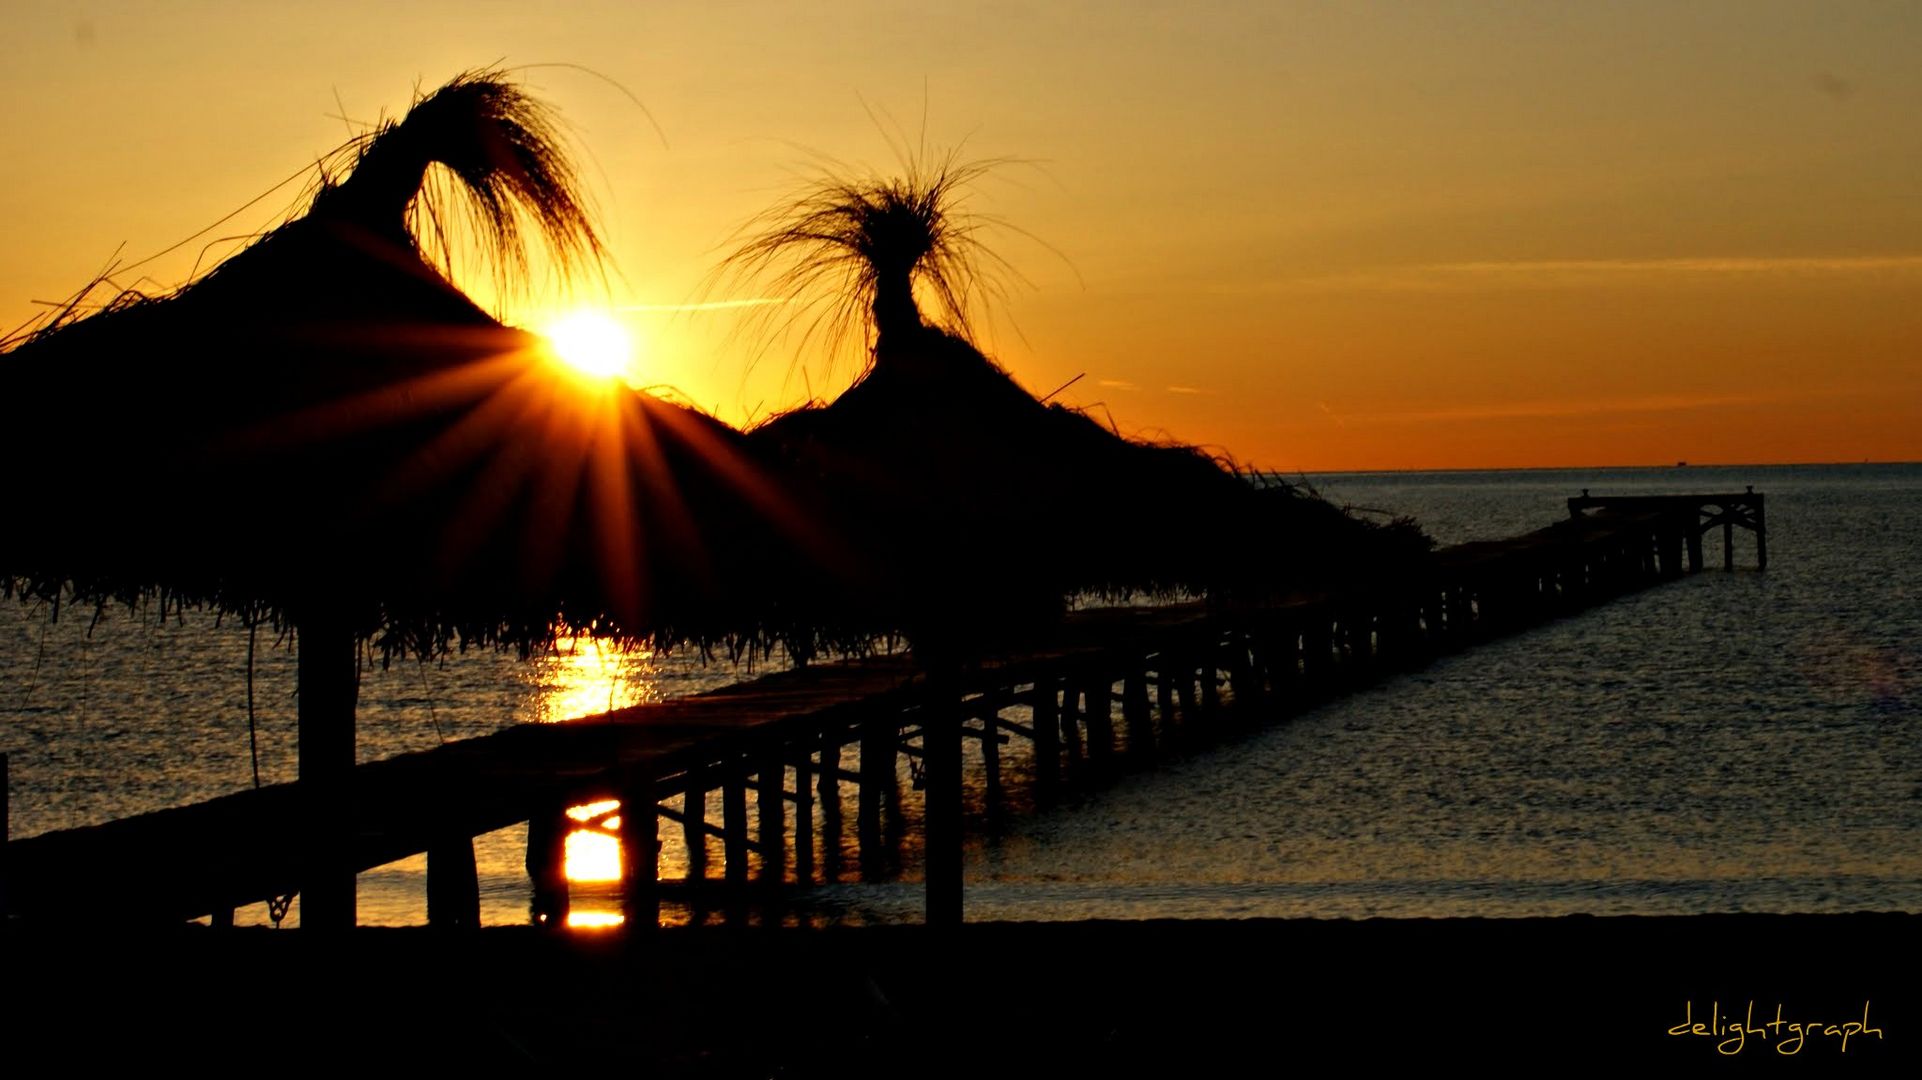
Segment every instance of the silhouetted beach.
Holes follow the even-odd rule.
[[[1292,1071],[1328,1062],[1539,1069],[1647,1063],[1692,1070],[1785,1057],[1822,1074],[1915,1061],[1922,1034],[1914,972],[1922,915],[1727,915],[1672,918],[1164,921],[970,925],[948,933],[920,927],[664,932],[645,940],[506,929],[450,937],[424,930],[363,929],[339,943],[256,930],[223,935],[189,929],[161,936],[15,934],[8,943],[9,1043],[19,1060],[240,1069],[298,1060],[303,1067],[542,1069],[595,1066],[661,1076],[1216,1075]]]

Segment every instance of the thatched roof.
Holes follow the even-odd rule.
[[[447,207],[424,208],[420,195],[430,164],[442,164],[466,191],[475,230],[511,270],[530,228],[566,263],[593,259],[600,249],[542,107],[487,73],[457,79],[354,148],[346,181],[322,184],[309,209],[171,296],[121,298],[105,310],[48,327],[0,356],[0,455],[13,464],[10,524],[0,535],[0,591],[42,598],[205,605],[246,618],[291,618],[324,605],[389,650],[437,651],[455,643],[532,644],[546,640],[552,620],[674,640],[762,642],[790,636],[803,650],[825,630],[791,614],[778,587],[824,551],[735,431],[703,415],[616,385],[586,385],[551,362],[534,336],[500,325],[425,260],[415,232],[445,226]]]
[[[1355,518],[1314,495],[1274,479],[1249,476],[1197,448],[1127,439],[1078,410],[1041,403],[971,345],[935,327],[891,333],[865,376],[830,405],[805,408],[774,418],[749,435],[773,457],[829,495],[826,515],[887,584],[876,592],[904,625],[935,618],[989,640],[1043,624],[1073,594],[1181,593],[1250,601],[1293,591],[1331,589],[1408,571],[1424,560],[1430,541],[1409,523],[1378,524]]]
[[[832,403],[782,414],[750,434],[778,463],[827,494],[825,512],[873,572],[873,601],[889,621],[983,641],[1042,625],[1073,594],[1189,593],[1236,601],[1376,580],[1417,568],[1432,544],[1411,522],[1363,522],[1292,484],[1250,475],[1199,448],[1129,439],[1078,411],[1038,401],[975,347],[971,308],[999,291],[992,270],[1006,265],[979,241],[986,220],[965,210],[966,192],[994,163],[964,163],[951,156],[928,163],[909,157],[899,177],[823,175],[748,223],[721,273],[795,300],[787,326],[845,338],[864,315],[869,363],[853,386]],[[923,317],[921,300],[932,302],[934,320]]]

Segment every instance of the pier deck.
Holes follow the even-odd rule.
[[[1594,498],[1569,499],[1571,518],[1524,536],[1441,549],[1423,575],[1362,593],[1310,596],[1238,609],[1196,604],[1078,611],[1047,646],[989,659],[943,676],[934,686],[909,655],[889,655],[781,672],[702,694],[557,724],[524,725],[355,768],[350,843],[358,871],[427,852],[429,922],[460,928],[479,922],[472,837],[527,821],[536,919],[563,919],[568,905],[562,862],[568,807],[599,800],[655,807],[655,814],[619,813],[628,918],[642,926],[658,920],[661,822],[681,829],[697,873],[705,874],[708,842],[719,842],[723,885],[813,882],[817,834],[823,856],[841,829],[841,784],[858,790],[857,832],[863,857],[876,844],[885,807],[898,804],[897,764],[904,753],[928,765],[931,894],[949,883],[958,915],[959,835],[939,833],[941,801],[958,821],[959,776],[936,773],[935,717],[957,721],[948,734],[976,740],[989,793],[1001,786],[1000,747],[1013,736],[1029,741],[1036,798],[1046,802],[1067,778],[1145,762],[1206,735],[1227,701],[1249,706],[1236,712],[1283,715],[1396,670],[1702,568],[1701,534],[1738,525],[1757,533],[1758,563],[1766,561],[1761,495]],[[8,913],[35,920],[230,921],[234,907],[295,893],[303,864],[298,839],[312,814],[298,785],[281,783],[188,806],[7,842],[0,880]],[[707,793],[722,791],[720,821],[709,820]],[[936,862],[952,863],[949,880],[934,872]],[[858,768],[841,765],[850,747]]]

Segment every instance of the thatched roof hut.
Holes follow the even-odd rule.
[[[856,181],[830,176],[757,219],[726,268],[779,293],[801,294],[801,315],[838,331],[865,319],[868,367],[837,400],[779,415],[749,434],[769,455],[828,494],[829,514],[886,583],[874,592],[896,623],[939,627],[944,636],[989,644],[1048,623],[1067,596],[1187,593],[1222,601],[1246,600],[1379,578],[1417,565],[1431,544],[1410,522],[1366,522],[1274,477],[1256,477],[1197,447],[1129,439],[1084,412],[1039,401],[974,346],[970,309],[982,287],[985,253],[975,240],[979,223],[960,210],[963,191],[986,168],[948,159],[928,168],[910,162],[905,178]],[[826,312],[811,308],[809,292],[828,296]]]
[[[410,225],[431,167],[445,169],[466,193],[474,231],[512,268],[530,227],[565,265],[594,259],[600,248],[544,109],[498,76],[462,75],[354,147],[346,179],[321,183],[309,209],[171,296],[123,296],[97,313],[58,320],[0,356],[0,456],[11,462],[15,516],[0,536],[0,592],[58,603],[158,602],[294,624],[299,641],[302,787],[309,790],[316,871],[303,890],[303,921],[310,926],[352,924],[353,877],[327,849],[354,758],[353,717],[359,645],[429,655],[456,645],[540,646],[560,624],[671,641],[752,645],[790,639],[804,654],[826,631],[788,615],[780,586],[822,550],[783,492],[755,465],[741,434],[705,416],[610,383],[587,383],[553,363],[534,336],[500,325],[427,263]]]
[[[365,141],[346,180],[321,186],[309,210],[169,297],[129,297],[38,333],[0,358],[0,383],[12,414],[0,437],[9,460],[34,463],[14,481],[34,511],[0,537],[0,587],[55,599],[68,587],[83,601],[138,598],[211,606],[244,617],[292,616],[318,605],[337,612],[386,651],[434,652],[454,644],[540,644],[554,621],[702,641],[786,633],[761,600],[779,569],[783,498],[752,464],[738,433],[706,416],[608,382],[590,386],[552,363],[536,336],[500,325],[424,261],[407,220],[429,165],[446,166],[472,195],[475,222],[504,257],[519,256],[519,235],[530,222],[564,261],[591,257],[600,248],[539,106],[499,79],[464,75],[421,101],[406,118]]]

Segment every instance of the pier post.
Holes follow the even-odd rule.
[[[1246,716],[1248,708],[1258,703],[1256,689],[1257,682],[1252,676],[1253,666],[1250,660],[1249,645],[1247,639],[1237,632],[1228,646],[1228,682],[1230,694],[1239,710]]]
[[[1723,507],[1723,513],[1724,519],[1722,525],[1723,554],[1724,569],[1731,572],[1734,567],[1733,534],[1733,523],[1727,518],[1731,508]]]
[[[1569,613],[1580,610],[1587,604],[1587,578],[1585,564],[1579,555],[1564,555],[1559,561],[1557,571],[1557,611],[1563,613]]]
[[[565,870],[565,841],[573,825],[561,807],[530,817],[525,863],[532,885],[532,920],[537,925],[555,928],[565,926],[570,909],[569,888]]]
[[[1105,765],[1111,759],[1114,748],[1114,732],[1112,720],[1112,684],[1106,671],[1098,670],[1086,677],[1084,684],[1084,704],[1087,723],[1088,756],[1090,761]]]
[[[1199,712],[1197,697],[1196,664],[1188,652],[1172,652],[1163,650],[1164,676],[1172,683],[1174,702],[1179,715],[1179,727],[1184,737],[1198,730]]]
[[[1474,636],[1474,614],[1466,584],[1459,582],[1450,582],[1445,597],[1447,633],[1451,649],[1462,649],[1471,644]]]
[[[1269,704],[1273,708],[1291,709],[1299,673],[1300,646],[1298,628],[1290,619],[1272,632],[1267,640],[1266,663]]]
[[[1310,698],[1318,698],[1327,692],[1330,682],[1328,670],[1332,661],[1332,648],[1330,640],[1330,620],[1326,611],[1316,608],[1310,612],[1302,633],[1303,679]]]
[[[757,802],[762,881],[771,886],[781,885],[785,872],[786,823],[785,804],[785,785],[786,767],[776,747],[763,752],[757,767]]]
[[[356,763],[355,719],[358,691],[358,638],[349,619],[321,608],[304,612],[297,626],[298,744],[299,785],[304,812],[304,865],[300,883],[301,925],[306,930],[331,932],[352,928],[356,922],[356,869],[353,862],[352,838],[354,833],[353,772]]]
[[[1663,578],[1677,578],[1684,574],[1683,555],[1685,545],[1682,533],[1673,521],[1661,533],[1662,539],[1661,569]]]
[[[1218,680],[1221,643],[1216,639],[1211,639],[1200,652],[1201,665],[1199,671],[1201,705],[1203,713],[1212,717],[1219,711],[1219,685]]]
[[[963,921],[964,900],[962,831],[961,730],[958,671],[951,662],[936,661],[930,666],[928,696],[923,712],[922,745],[925,769],[926,919],[931,927],[956,927]]]
[[[704,768],[698,763],[689,765],[686,771],[686,790],[683,797],[682,812],[682,831],[687,860],[686,880],[691,881],[705,880],[706,876],[707,850],[706,804],[708,787]]]
[[[821,860],[824,882],[832,882],[838,879],[841,863],[841,843],[843,824],[840,788],[841,759],[843,728],[837,722],[822,732],[820,748],[820,769],[818,775],[818,794],[821,810]]]
[[[1409,605],[1402,610],[1400,626],[1401,639],[1398,644],[1397,670],[1411,670],[1423,665],[1428,654],[1427,641],[1423,631],[1423,613],[1421,607],[1411,598]]]
[[[1702,535],[1703,531],[1700,525],[1691,521],[1686,533],[1688,561],[1688,569],[1691,573],[1703,571],[1704,567],[1704,559]],[[1692,512],[1691,519],[1695,516]]]
[[[982,731],[980,742],[986,789],[986,796],[991,807],[998,809],[1002,793],[1001,778],[999,710],[996,703],[1000,700],[998,687],[986,690],[980,700]]]
[[[1767,532],[1763,496],[1754,494],[1751,487],[1748,491],[1752,497],[1751,508],[1757,547],[1758,570],[1766,570],[1768,563]]]
[[[430,928],[466,931],[480,926],[478,877],[471,837],[455,832],[441,836],[427,851],[427,917]]]
[[[1035,779],[1038,798],[1045,803],[1052,798],[1057,788],[1060,774],[1059,713],[1057,680],[1052,676],[1044,673],[1035,675],[1033,686],[1032,720]]]
[[[1252,691],[1260,700],[1265,708],[1273,703],[1275,684],[1273,675],[1274,653],[1274,642],[1271,628],[1263,627],[1257,632],[1251,633],[1248,642]]]
[[[812,883],[814,868],[814,803],[813,753],[803,743],[801,755],[796,759],[794,854],[795,877],[799,885],[806,886]]]
[[[1383,604],[1379,601],[1371,606],[1371,613],[1368,618],[1372,626],[1372,669],[1377,676],[1384,676],[1400,668],[1400,653],[1403,647],[1402,620],[1402,608],[1391,603]]]
[[[1131,657],[1123,682],[1123,704],[1122,708],[1128,753],[1131,757],[1140,758],[1151,756],[1154,746],[1144,665],[1140,659]]]
[[[1059,729],[1066,754],[1070,776],[1077,775],[1083,756],[1083,747],[1080,720],[1082,689],[1071,673],[1063,678],[1061,704],[1059,715]]]
[[[738,755],[730,755],[723,766],[722,788],[723,796],[723,834],[724,880],[731,886],[739,886],[747,880],[748,832],[745,763]]]
[[[1638,554],[1629,540],[1621,539],[1610,543],[1605,552],[1608,567],[1606,585],[1606,596],[1612,598],[1623,594],[1636,586],[1641,568]]]
[[[862,722],[859,766],[860,782],[857,829],[864,874],[879,873],[879,858],[882,833],[882,809],[884,802],[892,802],[895,787],[898,723],[894,713],[871,717]]]
[[[628,769],[622,780],[619,798],[621,803],[619,836],[623,877],[623,896],[624,924],[630,933],[647,933],[658,929],[660,910],[659,870],[660,846],[658,823],[658,794],[654,776],[638,767]]]

